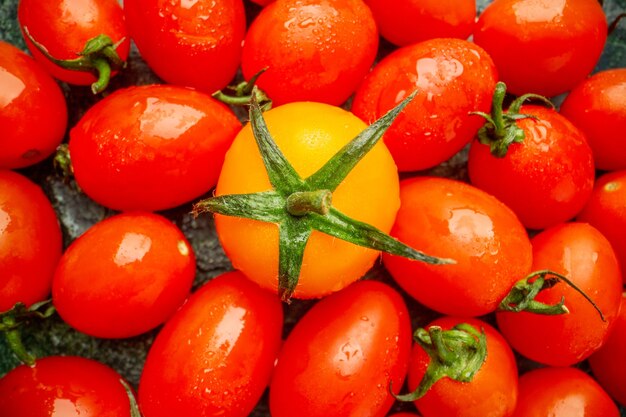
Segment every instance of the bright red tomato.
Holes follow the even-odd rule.
[[[62,236],[54,209],[40,188],[22,175],[9,171],[0,170],[0,277],[0,312],[11,309],[18,301],[28,305],[45,300],[49,294],[55,268],[61,256],[62,246]]]
[[[18,417],[130,417],[130,401],[122,382],[122,377],[110,368],[96,361],[76,356],[52,356],[37,360],[34,366],[20,365],[0,379],[0,410],[3,416]]]
[[[550,97],[568,91],[580,82],[592,71],[600,56],[607,37],[607,22],[600,3],[596,0],[553,0],[549,1],[523,0],[494,0],[479,17],[474,32],[474,41],[489,53],[497,66],[501,81],[506,83],[510,92],[517,95],[528,93],[535,93]]]
[[[619,265],[609,242],[596,229],[585,223],[568,223],[549,228],[532,238],[533,252],[533,271],[549,269],[566,276],[592,299],[603,313],[606,321],[602,321],[600,315],[582,295],[564,283],[560,283],[539,293],[535,300],[549,304],[557,304],[563,297],[570,314],[547,316],[523,312],[519,313],[503,312],[497,313],[497,322],[502,333],[514,349],[521,354],[535,361],[552,366],[569,366],[585,359],[603,345],[618,314],[622,289],[622,281]]]
[[[0,41],[0,169],[25,167],[41,161],[53,153],[62,140],[67,126],[67,107],[62,91],[50,76],[31,58],[10,44]]]
[[[121,338],[134,336],[145,332],[166,321],[187,298],[195,275],[195,257],[191,247],[180,230],[166,218],[150,213],[125,213],[107,219],[95,225],[73,242],[63,255],[55,272],[52,290],[53,302],[60,316],[70,325],[80,331],[96,337],[111,338]]]
[[[242,126],[230,109],[205,94],[185,88],[161,85],[152,85],[118,90],[89,109],[77,125],[71,130],[69,146],[76,181],[85,193],[100,204],[118,210],[161,210],[179,205],[205,193],[216,184],[226,151]]]
[[[216,278],[199,289],[165,326],[157,337],[148,354],[139,386],[139,404],[144,417],[203,416],[226,415],[230,417],[245,417],[249,415],[269,382],[281,341],[281,334],[283,319],[281,302],[277,296],[263,290],[239,272],[231,272]]]
[[[413,247],[417,247],[434,256],[453,259],[457,263],[450,265],[430,265],[387,254],[383,255],[384,264],[394,278],[407,292],[421,303],[437,311],[447,314],[463,316],[478,316],[494,311],[515,283],[529,274],[532,260],[530,242],[525,230],[512,211],[498,200],[484,192],[467,184],[443,178],[419,177],[402,181],[400,188],[401,207],[390,235]]]
[[[249,79],[264,68],[268,68],[259,78],[257,83],[277,105],[297,101],[313,101],[339,105],[348,99],[368,72],[376,56],[378,45],[378,34],[375,21],[369,9],[362,0],[282,0],[267,5],[252,23],[246,36],[243,50],[242,67],[244,78]]]
[[[561,113],[570,120],[584,132],[593,151],[596,167],[605,170],[626,170],[626,141],[620,133],[626,131],[626,68],[619,68],[600,72],[586,80],[573,89],[562,104],[560,109]]]
[[[403,110],[383,137],[400,171],[412,171],[430,168],[448,159],[470,142],[482,124],[477,118],[468,114],[472,111],[489,111],[497,77],[495,67],[490,57],[479,47],[472,43],[457,39],[435,39],[398,49],[378,63],[358,89],[353,102],[352,111],[367,123],[371,123],[383,115],[416,89],[418,93],[411,103]]]
[[[316,417],[385,416],[394,400],[389,391],[391,383],[399,391],[406,374],[411,341],[411,328],[407,309],[400,295],[388,286],[376,281],[360,281],[321,300],[298,322],[287,339],[280,354],[270,388],[270,409],[273,417]]]
[[[243,38],[245,34],[246,20],[242,0],[201,0],[183,1],[161,0],[124,0],[124,10],[129,31],[143,58],[157,75],[169,83],[193,87],[208,93],[224,88],[233,78],[240,64]]]

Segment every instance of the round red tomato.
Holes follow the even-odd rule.
[[[519,313],[505,312],[497,312],[497,322],[502,333],[514,349],[521,354],[535,361],[552,366],[569,366],[585,359],[603,345],[618,314],[622,289],[622,281],[619,265],[609,242],[596,229],[585,223],[568,223],[549,228],[532,238],[533,254],[533,270],[551,270],[566,276],[593,300],[605,317],[604,322],[596,309],[579,292],[562,282],[539,293],[535,299],[540,302],[556,305],[563,297],[569,313],[560,315],[548,316],[524,312]]]
[[[390,234],[411,247],[421,248],[430,255],[456,260],[454,265],[430,265],[387,254],[383,255],[384,264],[394,278],[407,292],[421,303],[439,312],[462,316],[478,316],[494,311],[515,283],[529,273],[532,260],[530,241],[524,228],[511,210],[492,196],[467,184],[443,178],[416,177],[401,182],[400,191],[401,206]]]
[[[53,153],[62,140],[67,126],[67,107],[62,91],[50,76],[31,58],[10,44],[0,41],[0,169],[25,167],[41,161]]]
[[[208,93],[212,93],[225,87],[233,78],[240,64],[243,38],[245,34],[246,20],[242,0],[199,0],[183,1],[161,0],[124,0],[124,10],[129,31],[143,58],[157,75],[169,83],[193,87]]]
[[[550,97],[568,91],[581,81],[592,71],[598,60],[603,49],[607,36],[607,22],[600,3],[596,0],[568,0],[546,1],[510,0],[494,0],[479,17],[474,32],[474,41],[488,52],[496,64],[501,80],[506,83],[510,92],[517,95],[535,93]]]
[[[216,278],[199,289],[165,326],[157,337],[148,354],[139,385],[139,404],[144,417],[199,416],[226,415],[232,417],[245,417],[249,415],[269,382],[281,341],[281,333],[283,320],[281,303],[278,297],[258,287],[239,272],[231,272]]]
[[[80,331],[96,337],[111,338],[131,337],[147,331],[162,323],[172,315],[188,296],[195,274],[195,258],[191,247],[179,229],[167,219],[151,213],[125,213],[107,219],[95,225],[73,242],[63,255],[55,272],[52,290],[53,302],[60,316],[70,325]]]
[[[270,388],[270,409],[273,417],[291,417],[295,415],[304,417],[359,416],[381,417],[386,415],[394,400],[389,390],[391,383],[396,391],[401,387],[407,370],[411,339],[411,328],[407,309],[400,295],[388,286],[376,281],[361,281],[323,299],[310,310],[296,325],[287,339],[280,353]]]
[[[130,87],[117,91],[91,107],[70,133],[69,148],[76,180],[81,189],[95,201],[107,207],[119,210],[161,210],[179,205],[203,194],[215,186],[225,154],[241,125],[231,110],[207,95],[185,88],[161,85]]]
[[[620,133],[626,131],[626,68],[619,68],[600,72],[587,79],[571,91],[561,106],[560,112],[584,132],[593,151],[595,164],[598,169],[607,170],[626,170],[626,141]]]
[[[96,361],[80,357],[70,356],[53,356],[40,359],[31,367],[23,365],[17,367],[0,379],[0,408],[3,416],[18,417],[67,417],[71,416],[100,417],[130,417],[131,404],[120,375],[110,368]]]
[[[244,76],[247,80],[263,69],[268,68],[258,79],[257,85],[266,92],[275,104],[302,101],[313,101],[339,105],[348,99],[373,64],[378,49],[378,34],[375,21],[369,9],[362,0],[333,0],[321,2],[317,0],[285,0],[272,3],[265,7],[252,23],[246,36],[243,50],[242,67]]]
[[[61,256],[62,246],[62,235],[53,207],[39,187],[23,176],[11,171],[0,170],[0,277],[0,312],[11,309],[18,301],[28,305],[45,300],[49,294],[55,268]]]
[[[470,142],[482,124],[477,118],[468,114],[473,111],[489,111],[496,80],[496,70],[490,57],[479,47],[472,43],[457,39],[435,39],[397,49],[377,64],[358,89],[353,102],[352,111],[367,123],[372,123],[416,90],[417,94],[410,104],[403,110],[383,137],[400,171],[412,171],[430,168],[448,159]]]

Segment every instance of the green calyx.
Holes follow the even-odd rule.
[[[357,245],[432,264],[448,264],[454,261],[429,256],[406,245],[370,225],[350,218],[333,207],[331,203],[332,193],[358,163],[376,144],[401,110],[405,107],[414,96],[412,95],[370,126],[340,150],[317,171],[306,179],[302,179],[277,146],[270,134],[263,118],[261,109],[253,93],[250,108],[250,123],[273,190],[249,194],[224,195],[203,200],[194,205],[194,214],[209,212],[230,216],[240,217],[277,224],[279,228],[279,259],[278,274],[279,294],[284,301],[288,301],[292,295],[298,282],[305,248],[312,231],[316,230]]]
[[[248,81],[244,81],[236,85],[226,87],[227,92],[219,90],[212,94],[212,97],[226,104],[237,106],[250,105],[253,97],[259,105],[262,111],[269,111],[272,107],[272,101],[264,91],[255,86],[258,77],[265,72],[268,68],[263,68]]]
[[[476,374],[482,367],[487,357],[487,344],[484,330],[479,331],[467,323],[461,323],[448,330],[444,331],[441,327],[433,326],[428,329],[420,328],[414,334],[414,339],[424,350],[430,358],[427,369],[419,385],[412,393],[400,395],[393,394],[396,399],[407,402],[414,401],[424,396],[435,383],[444,377],[460,382],[471,382]]]
[[[108,35],[102,34],[88,40],[85,44],[83,51],[78,53],[79,58],[64,60],[58,59],[52,56],[43,45],[36,41],[29,32],[27,27],[24,27],[24,32],[28,38],[39,51],[55,64],[64,69],[75,71],[89,72],[95,74],[98,80],[91,85],[92,94],[97,94],[105,90],[110,80],[111,72],[125,68],[126,64],[119,56],[116,50],[119,45],[125,40],[124,38],[115,44]]]
[[[140,411],[133,391],[129,384],[123,379],[118,380],[123,386],[125,390],[129,400],[130,408],[130,417],[143,417]]]
[[[537,119],[533,115],[520,114],[520,108],[525,101],[531,99],[536,99],[541,101],[551,108],[555,107],[548,99],[543,96],[535,94],[525,94],[515,99],[511,104],[506,112],[503,111],[503,105],[506,94],[506,85],[502,82],[497,82],[493,97],[491,114],[480,112],[473,112],[469,114],[478,115],[484,118],[486,122],[478,132],[478,139],[481,144],[488,145],[492,154],[497,157],[503,158],[506,154],[510,145],[514,143],[522,143],[525,137],[524,130],[517,126],[516,121],[523,119]]]

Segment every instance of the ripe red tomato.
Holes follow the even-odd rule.
[[[539,416],[562,417],[582,416],[589,417],[619,417],[620,413],[617,407],[607,394],[589,375],[576,368],[543,368],[531,371],[521,376],[519,382],[519,397],[518,406],[513,417],[532,417]]]
[[[467,41],[456,39],[435,39],[398,49],[379,62],[358,89],[353,102],[352,111],[367,123],[372,123],[417,89],[417,95],[398,117],[383,137],[400,171],[412,171],[430,168],[448,159],[470,142],[483,123],[475,117],[468,114],[472,111],[488,111],[496,82],[496,70],[490,57],[479,47]]]
[[[622,280],[619,267],[612,248],[604,236],[590,225],[582,223],[568,223],[549,228],[532,238],[533,252],[533,271],[549,269],[566,276],[595,302],[607,320],[603,322],[597,310],[579,293],[572,288],[562,283],[539,293],[535,299],[540,302],[556,305],[563,297],[570,314],[551,316],[540,315],[524,312],[519,313],[503,312],[497,313],[497,322],[502,333],[514,349],[521,354],[535,361],[552,366],[569,366],[585,359],[603,345],[618,314],[622,289]]]
[[[511,0],[494,0],[479,17],[474,32],[474,41],[488,52],[495,62],[501,80],[506,83],[510,92],[517,95],[528,93],[535,93],[550,97],[567,91],[579,83],[592,71],[600,56],[607,37],[607,22],[600,3],[596,0],[571,0],[545,1]]]
[[[198,290],[164,327],[157,337],[148,354],[139,386],[139,404],[144,417],[199,416],[227,415],[231,417],[247,417],[268,385],[280,344],[283,319],[281,302],[277,296],[263,290],[239,272],[231,272],[216,278]]]
[[[45,300],[50,291],[53,274],[62,252],[62,237],[56,215],[50,203],[40,188],[25,177],[12,171],[0,170],[0,274],[2,278],[0,284],[0,312],[11,309],[18,301],[28,305]]]
[[[395,45],[403,46],[435,38],[452,38],[467,39],[472,32],[476,15],[476,0],[446,0],[442,1],[432,0],[423,1],[407,0],[395,0],[392,5],[386,0],[364,0],[372,11],[381,35]]]
[[[391,383],[397,391],[401,387],[407,370],[411,339],[411,329],[408,312],[402,299],[397,292],[384,284],[373,281],[360,281],[320,301],[297,323],[287,339],[280,353],[270,388],[270,410],[273,417],[362,416],[383,417],[394,402],[389,390]]]
[[[17,367],[0,379],[0,409],[3,416],[18,417],[67,417],[71,416],[130,417],[130,401],[122,381],[122,377],[110,368],[96,361],[76,356],[51,356],[40,359],[31,367],[23,365]]]
[[[252,23],[246,36],[243,49],[242,66],[244,76],[247,80],[263,69],[268,68],[259,78],[257,84],[277,105],[297,101],[313,101],[339,105],[348,99],[368,72],[376,56],[378,45],[378,34],[373,16],[362,0],[284,0],[267,5]]]
[[[76,181],[83,191],[98,203],[117,210],[161,210],[179,205],[205,193],[215,185],[227,150],[241,126],[234,114],[225,106],[205,94],[181,87],[157,85],[126,88],[117,91],[91,107],[70,133],[69,148]]]
[[[472,143],[468,158],[468,169],[472,184],[495,196],[514,211],[524,226],[531,229],[543,229],[571,219],[582,209],[592,192],[595,173],[592,153],[583,133],[554,110],[543,107],[530,105],[521,107],[520,114],[533,115],[536,119],[523,119],[516,122],[517,126],[523,130],[525,137],[522,143],[513,143],[503,158],[492,156],[489,145],[482,145],[477,138]]]
[[[478,316],[494,311],[515,283],[526,276],[531,270],[531,245],[525,230],[512,211],[492,196],[470,185],[444,178],[415,177],[401,182],[400,191],[401,206],[390,234],[410,246],[420,248],[433,256],[454,259],[457,264],[447,265],[430,265],[383,253],[384,264],[394,278],[407,292],[421,303],[439,312],[462,316]]]
[[[242,43],[245,34],[246,20],[242,0],[201,0],[183,1],[161,0],[124,0],[124,10],[129,31],[143,58],[157,75],[169,83],[193,87],[208,93],[224,88],[234,77],[241,60]]]
[[[626,131],[626,67],[599,72],[578,85],[567,96],[560,109],[561,113],[584,132],[593,151],[596,168],[604,170],[626,170],[626,141],[618,132]]]
[[[50,76],[36,64],[34,60],[10,44],[0,41],[0,169],[25,167],[41,161],[53,153],[62,140],[67,126],[67,107],[62,91]]]

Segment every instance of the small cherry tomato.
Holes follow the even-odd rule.
[[[200,288],[164,327],[157,337],[148,354],[139,385],[139,404],[144,417],[199,416],[226,415],[232,417],[245,417],[249,415],[269,382],[281,341],[281,333],[283,320],[281,303],[278,297],[263,290],[238,272],[231,272],[216,278]]]
[[[401,206],[390,234],[410,246],[423,249],[426,253],[455,260],[453,265],[430,265],[383,253],[383,262],[395,280],[413,297],[423,304],[439,312],[463,316],[478,316],[494,311],[516,282],[529,274],[532,260],[530,242],[525,230],[512,211],[498,200],[484,192],[467,184],[443,178],[416,177],[401,182],[400,189]]]
[[[11,169],[25,167],[41,161],[53,153],[62,140],[67,126],[67,107],[62,91],[50,76],[31,58],[10,44],[0,41],[0,169],[7,168]]]
[[[215,185],[226,151],[242,126],[230,109],[205,94],[185,88],[161,85],[130,87],[117,91],[91,107],[70,133],[69,148],[76,180],[81,189],[99,204],[118,210],[161,210],[179,205],[205,193]]]
[[[533,254],[533,270],[550,270],[565,275],[581,290],[590,297],[604,315],[604,321],[594,306],[578,292],[564,283],[560,283],[539,293],[535,299],[546,304],[556,304],[563,298],[569,313],[552,316],[547,316],[524,312],[517,313],[507,312],[497,312],[497,322],[502,333],[513,348],[519,353],[535,361],[552,366],[569,366],[585,359],[603,345],[618,314],[622,289],[622,281],[619,265],[611,246],[604,236],[590,225],[583,223],[568,223],[549,228],[532,238]]]
[[[433,39],[396,50],[377,64],[358,89],[353,102],[352,111],[363,120],[370,123],[379,118],[416,89],[418,93],[411,103],[400,114],[384,136],[385,143],[389,148],[400,171],[412,171],[430,168],[448,159],[470,142],[483,122],[468,113],[472,111],[488,111],[496,82],[496,70],[490,57],[479,47],[472,43],[457,39]]]
[[[383,283],[372,281],[361,281],[320,301],[298,322],[287,339],[280,353],[270,388],[270,408],[272,417],[289,417],[297,415],[304,417],[359,416],[383,417],[388,412],[394,400],[389,390],[392,383],[396,390],[401,388],[407,370],[411,339],[411,330],[408,312],[402,299],[398,293]]]
[[[626,67],[599,72],[583,82],[571,91],[561,106],[560,112],[585,133],[587,140],[593,151],[595,164],[598,169],[607,170],[626,170],[626,141],[618,132],[626,132]]]
[[[596,0],[561,0],[557,1],[493,0],[479,17],[474,32],[474,41],[488,52],[496,64],[501,80],[506,83],[511,93],[518,95],[529,93],[535,93],[550,97],[566,92],[582,81],[592,71],[598,60],[603,49],[607,36],[607,22],[600,3]]]
[[[96,337],[111,338],[121,338],[134,336],[146,332],[167,320],[185,300],[189,293],[195,274],[195,258],[191,247],[180,230],[167,219],[151,213],[123,213],[96,224],[71,244],[63,255],[55,272],[52,290],[53,302],[60,316],[70,325],[80,331]]]
[[[242,66],[244,77],[249,79],[263,69],[268,68],[259,78],[257,84],[277,105],[297,101],[313,101],[339,105],[348,99],[368,72],[376,56],[378,45],[378,34],[373,16],[362,0],[283,0],[267,5],[252,23],[246,36],[243,49]]]
[[[62,236],[54,209],[41,189],[25,177],[12,171],[0,170],[0,277],[0,313],[10,309],[19,301],[28,306],[36,302],[45,300],[50,292],[53,274],[62,252]]]

